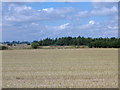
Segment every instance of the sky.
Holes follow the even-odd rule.
[[[118,37],[118,6],[117,2],[35,2],[3,2],[2,5],[2,41],[14,41],[12,40],[19,41],[28,41],[41,40],[48,37],[49,38],[55,38],[71,36],[72,37],[76,37],[80,36],[96,38],[103,37],[103,38],[108,37]]]

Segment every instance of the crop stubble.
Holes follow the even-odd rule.
[[[118,86],[118,49],[89,49],[85,48],[87,49],[48,49],[28,50],[9,50],[3,51],[2,65],[3,70],[2,79],[3,77],[2,83],[2,87],[5,88],[47,88],[96,88],[117,88]]]

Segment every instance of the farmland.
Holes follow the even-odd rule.
[[[109,49],[99,48],[91,48],[93,49],[87,48],[79,49],[42,49],[16,50],[8,50],[2,51],[3,55],[2,60],[2,70],[3,68],[2,77],[2,87],[5,88],[114,88],[118,87],[118,49],[108,48]]]

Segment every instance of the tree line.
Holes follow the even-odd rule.
[[[12,42],[7,41],[5,42],[0,43],[3,44],[7,44],[9,46],[16,46],[18,44],[25,44],[30,45],[31,43],[32,42],[24,41],[19,42],[21,41],[10,41]]]
[[[120,38],[110,37],[112,38],[101,38],[103,37],[99,38],[91,38],[89,37],[87,38],[79,36],[77,37],[72,37],[68,36],[68,37],[55,38],[55,39],[48,38],[38,41],[32,41],[34,42],[30,45],[34,48],[37,48],[39,46],[73,46],[73,45],[78,46],[85,45],[83,46],[88,46],[90,48],[120,48]]]

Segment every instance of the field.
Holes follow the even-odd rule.
[[[55,88],[117,88],[118,86],[118,49],[106,49],[100,48],[102,49],[94,49],[84,48],[82,49],[44,49],[32,50],[34,49],[28,50],[6,50],[1,52],[3,52],[2,63],[3,74],[2,79],[3,77],[2,83],[2,87],[5,88]]]

